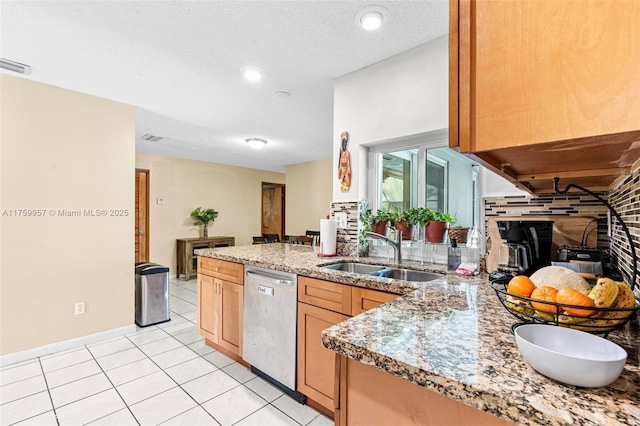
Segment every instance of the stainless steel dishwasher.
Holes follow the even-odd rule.
[[[243,359],[252,366],[252,371],[278,387],[300,403],[305,403],[305,396],[296,391],[296,355],[297,289],[297,275],[245,264],[244,303],[243,334]]]

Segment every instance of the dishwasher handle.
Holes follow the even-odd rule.
[[[284,279],[276,276],[263,274],[258,272],[248,271],[247,270],[246,275],[249,278],[254,278],[274,284],[278,285],[282,285],[293,286],[295,281],[288,279]]]

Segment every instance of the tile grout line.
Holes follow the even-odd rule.
[[[117,388],[106,373],[106,372],[99,363],[93,353],[87,348],[93,359],[109,382],[114,390],[118,395],[138,425],[140,425],[140,423],[131,410],[129,406],[120,393]],[[113,412],[101,417],[92,420],[88,423],[94,422],[101,419],[120,411],[121,410],[117,410]]]
[[[55,405],[53,401],[50,389],[46,375],[44,371],[40,357],[38,357],[38,363],[42,372],[43,377],[47,391],[48,396],[51,403],[52,409],[57,425],[60,426],[60,423]],[[20,420],[22,421],[26,420],[25,418],[24,420]]]

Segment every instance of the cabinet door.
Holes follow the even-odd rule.
[[[200,334],[207,339],[217,343],[217,322],[216,318],[217,292],[217,284],[214,278],[204,275],[198,274],[197,284],[198,304],[197,308],[198,318],[198,329]]]
[[[298,367],[297,390],[333,412],[334,408],[333,400],[335,377],[335,357],[336,353],[323,347],[321,341],[321,334],[324,329],[350,318],[346,315],[298,302],[298,358],[297,363]]]
[[[461,152],[473,152],[549,142],[566,141],[596,136],[615,135],[638,130],[638,112],[640,108],[640,54],[638,18],[640,11],[640,1],[601,0],[592,2],[547,0],[495,1],[453,0],[451,10],[460,21],[451,21],[452,43],[459,37],[459,56],[451,60],[451,79],[459,78],[452,90],[459,91],[459,110],[449,112],[459,119],[459,144]],[[458,99],[452,99],[452,105],[457,104]],[[458,145],[453,139],[450,145]]]
[[[218,316],[219,320],[218,329],[218,345],[239,356],[242,355],[243,306],[243,295],[244,287],[240,285],[217,279],[216,280],[219,289],[218,300]]]
[[[396,298],[400,296],[394,294],[358,287],[352,287],[352,315],[357,315]]]

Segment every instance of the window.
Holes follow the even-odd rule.
[[[459,225],[471,227],[479,222],[478,165],[464,156],[446,147],[446,140],[431,144],[426,141],[414,140],[405,143],[369,148],[369,181],[368,192],[369,203],[374,210],[379,209],[400,212],[413,207],[427,207],[436,211],[449,213],[456,218]]]

